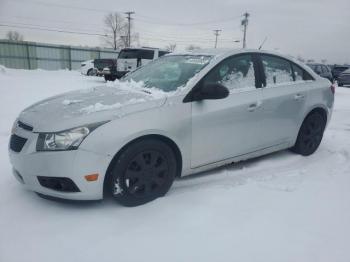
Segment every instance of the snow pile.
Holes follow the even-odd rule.
[[[6,68],[4,66],[0,65],[0,74],[5,74],[6,72]]]

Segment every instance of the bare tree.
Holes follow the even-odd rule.
[[[8,31],[6,35],[7,39],[13,41],[23,41],[23,35],[16,31]]]
[[[191,51],[201,49],[201,48],[202,47],[198,46],[192,44],[186,47],[187,52],[188,51]]]
[[[166,50],[170,52],[174,52],[176,48],[177,44],[175,43],[172,43],[168,44],[165,48]]]
[[[106,27],[106,32],[107,34],[105,38],[105,42],[115,50],[119,48],[122,48],[127,46],[127,24],[125,18],[120,14],[116,12],[114,13],[110,13],[105,17],[104,22],[104,23]]]

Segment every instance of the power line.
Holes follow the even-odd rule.
[[[142,19],[139,18],[137,19],[140,21],[146,23],[162,25],[175,26],[189,26],[204,25],[208,25],[217,23],[221,23],[230,22],[234,20],[236,20],[242,17],[241,15],[229,18],[224,19],[212,20],[207,21],[203,21],[188,23],[180,23],[164,22],[158,22],[150,21],[142,18],[143,17],[147,17],[145,18],[150,19],[149,17],[141,15],[137,15]],[[154,19],[155,18],[151,18],[152,19]]]
[[[17,25],[13,25],[1,23],[0,26],[3,27],[20,28],[33,30],[46,31],[62,33],[77,34],[82,35],[99,36],[103,36],[103,37],[107,36],[106,34],[96,33],[83,32],[66,30],[60,29],[45,28],[34,26]]]
[[[111,10],[103,9],[90,8],[86,7],[78,6],[74,6],[62,4],[54,3],[50,3],[39,1],[20,0],[19,0],[15,1],[18,2],[22,2],[26,3],[30,2],[34,4],[46,6],[53,6],[61,8],[72,9],[82,10],[94,12],[105,13],[111,12]],[[11,3],[13,3],[12,0]]]
[[[165,25],[174,26],[185,26],[204,25],[208,25],[218,23],[230,22],[231,21],[236,20],[242,17],[241,15],[223,19],[212,20],[206,21],[200,21],[189,23],[174,23],[167,21],[153,22],[155,21],[147,21],[147,19],[149,20],[150,19],[154,20],[156,18],[147,16],[138,13],[138,15],[141,19],[137,19],[140,21],[146,23]],[[110,9],[101,9],[91,8],[80,6],[75,6],[63,4],[55,3],[50,3],[41,1],[25,0],[18,0],[15,2],[22,2],[26,3],[30,2],[34,4],[42,5],[47,6],[53,6],[61,8],[81,10],[102,13],[108,13],[112,11],[114,11]],[[121,11],[117,11],[115,9],[114,12],[119,12]],[[11,3],[13,3],[12,0]],[[142,17],[144,18],[143,20]]]
[[[56,23],[74,25],[78,25],[86,27],[87,26],[97,26],[93,29],[98,29],[96,28],[102,29],[102,24],[98,24],[83,22],[72,21],[66,20],[47,19],[36,18],[32,17],[16,16],[2,16],[2,18],[6,17],[7,18],[23,20],[30,20],[48,23]],[[17,23],[19,22],[5,21],[5,23]]]

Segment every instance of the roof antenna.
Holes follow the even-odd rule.
[[[261,49],[267,40],[267,38],[266,36],[262,43],[259,47],[258,50],[262,50]]]

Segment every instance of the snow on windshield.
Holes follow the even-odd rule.
[[[207,55],[169,55],[160,58],[132,72],[123,78],[122,81],[128,81],[143,82],[143,88],[157,89],[167,93],[175,92],[185,86],[188,82],[191,79],[205,67],[211,61],[212,57]]]

